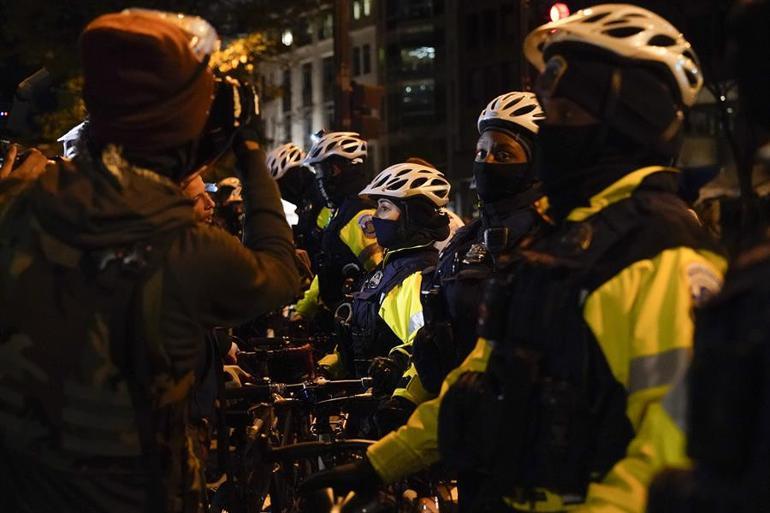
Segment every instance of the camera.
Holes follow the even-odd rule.
[[[9,140],[0,139],[0,166],[4,165],[6,156],[14,143]],[[23,156],[23,152],[22,148],[19,148],[15,161],[14,166],[18,164],[22,160]]]

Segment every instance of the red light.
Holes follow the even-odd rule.
[[[566,4],[561,2],[557,2],[552,5],[549,15],[552,22],[555,22],[565,18],[570,15],[570,9]]]

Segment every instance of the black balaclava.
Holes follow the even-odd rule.
[[[401,215],[398,220],[387,220],[374,217],[372,220],[379,245],[390,251],[413,247],[424,246],[446,239],[449,235],[449,219],[447,215],[441,212],[429,201],[420,197],[413,197],[405,200],[386,198],[398,206],[401,211]]]
[[[583,45],[563,43],[551,45],[546,52],[546,70],[538,80],[538,87],[549,86],[551,98],[566,98],[578,104],[597,119],[598,123],[582,126],[542,124],[537,139],[537,169],[550,205],[549,215],[561,220],[574,208],[587,204],[591,197],[632,171],[645,166],[672,162],[680,147],[680,130],[683,113],[672,87],[658,70],[639,63],[624,61],[594,48]],[[555,65],[559,71],[551,84],[547,84],[549,68]]]
[[[532,162],[534,143],[534,136],[528,131],[510,122],[499,120],[488,120],[483,122],[481,134],[491,130],[507,134],[521,145],[528,157],[528,161],[523,163],[490,163],[473,161],[473,171],[477,194],[484,205],[509,200],[532,187],[536,181],[535,170]]]
[[[316,166],[316,179],[321,194],[330,208],[339,208],[346,198],[355,197],[368,184],[368,180],[364,168],[363,164],[351,164],[349,160],[339,157],[331,157]],[[342,171],[335,177],[332,171],[335,165],[339,167]]]
[[[315,176],[309,169],[303,166],[296,166],[289,169],[277,182],[282,198],[298,207],[313,200],[316,195],[314,191],[315,186]]]

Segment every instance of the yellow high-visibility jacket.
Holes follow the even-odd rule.
[[[339,214],[348,218],[335,220],[336,225],[341,224],[338,235],[342,247],[346,247],[355,257],[366,271],[372,271],[382,260],[382,250],[378,244],[370,221],[375,212],[372,208],[353,211],[351,215],[344,212]],[[318,276],[315,276],[309,288],[301,300],[297,302],[296,310],[303,318],[311,319],[317,312],[320,304]],[[327,208],[319,212],[318,225],[327,229],[337,213],[331,213]]]
[[[581,511],[642,513],[646,505],[647,488],[653,476],[664,467],[687,465],[684,434],[680,428],[682,414],[681,385],[691,355],[693,331],[692,306],[705,296],[718,290],[726,264],[722,256],[715,252],[683,246],[665,250],[653,256],[636,260],[593,290],[583,303],[582,315],[605,356],[614,377],[627,391],[626,414],[636,434],[628,447],[626,457],[617,462],[601,481],[590,484],[585,503],[576,507]],[[438,397],[419,406],[406,425],[391,433],[369,448],[367,456],[384,481],[391,482],[439,461],[437,442],[438,418],[442,397],[464,371],[485,371],[492,349],[490,342],[480,338],[475,348],[462,364],[448,375]],[[645,179],[656,173],[676,171],[668,168],[650,167],[632,172],[592,197],[589,206],[572,210],[567,219],[568,223],[584,221],[608,206],[629,197]],[[558,511],[575,508],[565,506],[556,494],[546,494],[547,500],[534,506],[516,503],[517,510]]]

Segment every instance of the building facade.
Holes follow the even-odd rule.
[[[298,29],[283,32],[282,41],[287,50],[269,62],[264,62],[260,67],[266,99],[262,106],[266,136],[272,147],[288,142],[294,142],[307,150],[311,144],[310,136],[321,129],[334,130],[334,99],[335,75],[333,41],[333,13],[330,7],[308,18]],[[351,80],[362,84],[375,85],[381,83],[378,54],[376,14],[377,4],[376,0],[355,0],[350,2],[351,10]],[[379,169],[381,161],[378,140],[371,140],[369,147],[369,164],[373,171]]]

